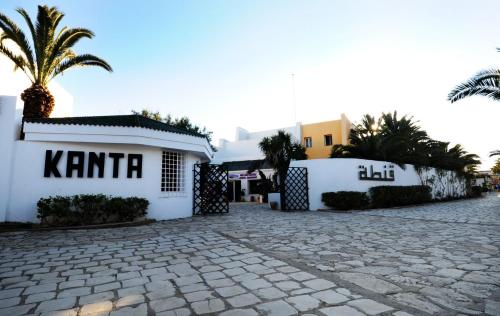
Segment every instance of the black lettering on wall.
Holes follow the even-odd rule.
[[[94,174],[94,167],[97,166],[98,170],[98,178],[103,178],[104,176],[105,157],[105,153],[102,152],[98,154],[94,152],[89,152],[89,156],[87,177],[89,178],[93,178]]]
[[[113,178],[118,178],[119,172],[119,160],[123,158],[124,158],[125,155],[122,153],[109,153],[109,157],[113,159]]]
[[[60,150],[56,151],[55,155],[53,157],[52,154],[52,150],[46,150],[45,162],[44,173],[44,177],[50,178],[51,174],[53,174],[55,178],[59,178],[62,177],[57,167],[59,161],[64,151]]]
[[[127,178],[132,178],[133,171],[136,171],[136,178],[142,178],[142,154],[129,154],[128,157],[127,174]],[[133,164],[135,160],[136,164]]]
[[[71,178],[73,173],[73,169],[77,171],[77,177],[79,178],[83,178],[84,172],[84,163],[85,153],[82,151],[68,151],[66,171],[66,176],[67,178]],[[77,162],[75,163],[74,158],[77,158]]]

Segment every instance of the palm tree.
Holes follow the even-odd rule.
[[[491,157],[496,156],[500,156],[500,150],[496,150],[491,152],[490,152],[489,156]]]
[[[281,194],[283,194],[285,189],[285,181],[290,163],[293,160],[302,160],[307,159],[304,146],[298,143],[293,142],[290,134],[280,130],[277,134],[270,137],[264,137],[259,144],[259,147],[264,154],[265,158],[277,173],[279,177],[279,183],[278,187]]]
[[[4,32],[0,34],[0,52],[9,58],[15,65],[15,70],[21,69],[33,84],[20,95],[24,103],[23,117],[49,117],[54,107],[54,99],[47,87],[48,82],[56,76],[63,73],[67,70],[79,66],[97,66],[111,72],[112,68],[107,62],[91,54],[85,54],[77,55],[73,50],[73,46],[80,40],[84,38],[90,38],[94,36],[93,32],[84,28],[73,28],[63,27],[58,31],[58,26],[64,16],[56,7],[38,6],[37,20],[35,25],[24,9],[20,8],[16,10],[24,19],[30,31],[32,40],[32,45],[26,35],[14,22],[5,15],[0,12],[0,30]],[[18,46],[20,53],[15,53],[5,45],[6,40],[11,40]]]
[[[452,103],[454,102],[470,96],[479,95],[485,96],[497,101],[500,101],[500,69],[486,69],[488,70],[483,70],[478,73],[473,77],[457,86],[448,94],[448,100]],[[496,50],[500,52],[500,47]]]

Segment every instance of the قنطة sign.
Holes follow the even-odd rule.
[[[255,173],[230,173],[229,175],[229,179],[231,180],[246,179],[257,179],[257,174]]]
[[[383,167],[383,171],[374,171],[373,165],[370,165],[369,169],[363,165],[359,165],[357,169],[360,169],[358,174],[359,178],[359,180],[382,181],[395,181],[394,165],[384,165]]]

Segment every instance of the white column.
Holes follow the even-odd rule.
[[[19,123],[16,119],[16,97],[12,96],[0,96],[0,222],[6,221],[7,209],[10,192],[12,166],[14,149],[14,144],[18,137],[17,132]]]

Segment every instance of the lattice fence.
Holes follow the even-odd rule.
[[[220,165],[203,163],[205,164],[195,164],[193,170],[193,175],[194,179],[193,186],[193,215],[203,215],[227,213],[229,212],[229,203],[227,195],[228,187],[228,172],[227,167]]]
[[[287,177],[285,183],[285,187],[284,194],[281,195],[281,202],[282,210],[309,210],[308,182],[308,173],[306,167],[289,167]]]

